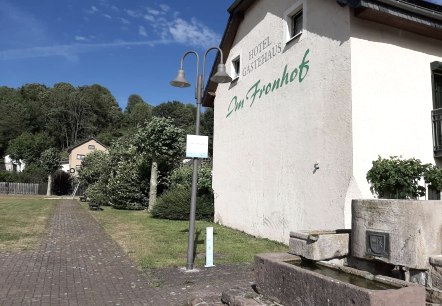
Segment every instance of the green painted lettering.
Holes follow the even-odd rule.
[[[306,76],[309,70],[309,60],[306,60],[306,58],[309,53],[309,49],[307,49],[304,55],[302,62],[299,66],[299,82],[301,83]],[[305,72],[305,73],[302,72],[306,71]]]
[[[265,89],[265,94],[267,95],[270,91],[272,87],[272,84],[270,83],[269,82]]]
[[[298,69],[296,67],[292,72],[290,78],[290,82],[293,82],[295,80],[298,73]]]
[[[233,101],[236,106],[237,101],[236,103],[237,99],[237,96],[234,96],[231,101],[228,108],[228,112],[226,116],[227,119],[230,115],[231,115],[234,110],[235,109],[231,109],[231,108]]]
[[[285,84],[284,83],[287,85],[289,81],[289,76],[287,72],[287,69],[288,65],[285,65],[285,67],[281,77],[281,81],[280,85],[281,87]]]
[[[248,101],[249,99],[249,94],[252,90],[253,92],[251,96],[252,101],[250,105],[251,107],[255,101],[256,97],[256,96],[260,90],[258,87],[260,82],[260,80],[258,80],[249,90],[247,93],[246,98]]]
[[[278,79],[273,82],[272,91],[274,91],[274,90],[279,88],[280,84],[280,81],[282,80]]]

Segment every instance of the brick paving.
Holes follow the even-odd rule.
[[[116,242],[108,235],[103,230],[88,212],[79,206],[78,201],[62,200],[52,217],[47,235],[37,250],[12,253],[0,253],[0,306],[20,305],[186,305],[188,301],[197,298],[210,299],[216,305],[222,291],[235,286],[250,286],[253,273],[251,266],[238,265],[210,268],[194,273],[186,273],[176,268],[153,270],[146,274],[137,269]]]

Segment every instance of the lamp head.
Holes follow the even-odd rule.
[[[228,83],[232,81],[232,78],[226,73],[226,69],[224,64],[219,64],[218,67],[217,72],[211,77],[211,81],[215,82],[216,83]]]
[[[170,82],[170,86],[171,85],[175,87],[181,87],[181,88],[185,87],[189,87],[190,85],[190,83],[186,80],[185,75],[185,73],[183,69],[179,69],[177,76],[174,80]]]

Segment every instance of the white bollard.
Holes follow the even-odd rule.
[[[213,227],[207,227],[206,230],[206,263],[205,267],[214,267],[213,260]]]

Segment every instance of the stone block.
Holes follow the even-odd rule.
[[[372,199],[370,200],[353,200],[352,209],[351,255],[360,258],[368,260],[375,260],[419,270],[429,270],[429,257],[434,254],[439,254],[442,249],[442,201],[396,200],[387,200]]]
[[[432,282],[432,287],[437,289],[442,290],[442,266],[433,266],[430,271],[431,278]]]
[[[349,235],[350,230],[339,230],[337,231],[310,231],[292,232],[290,233],[289,248],[289,253],[303,257],[307,259],[317,261],[343,257],[349,254]]]
[[[388,290],[373,290],[364,288],[310,271],[278,259],[276,255],[260,254],[256,256],[255,263],[256,283],[258,292],[278,301],[284,305],[305,306],[314,306],[323,305],[336,306],[347,305],[370,306],[425,306],[425,288],[408,282],[406,287],[401,287],[405,282],[398,281],[398,287]],[[390,278],[389,280],[393,285],[396,281]],[[296,256],[293,256],[293,260],[296,260]],[[285,257],[284,253],[281,257]]]

